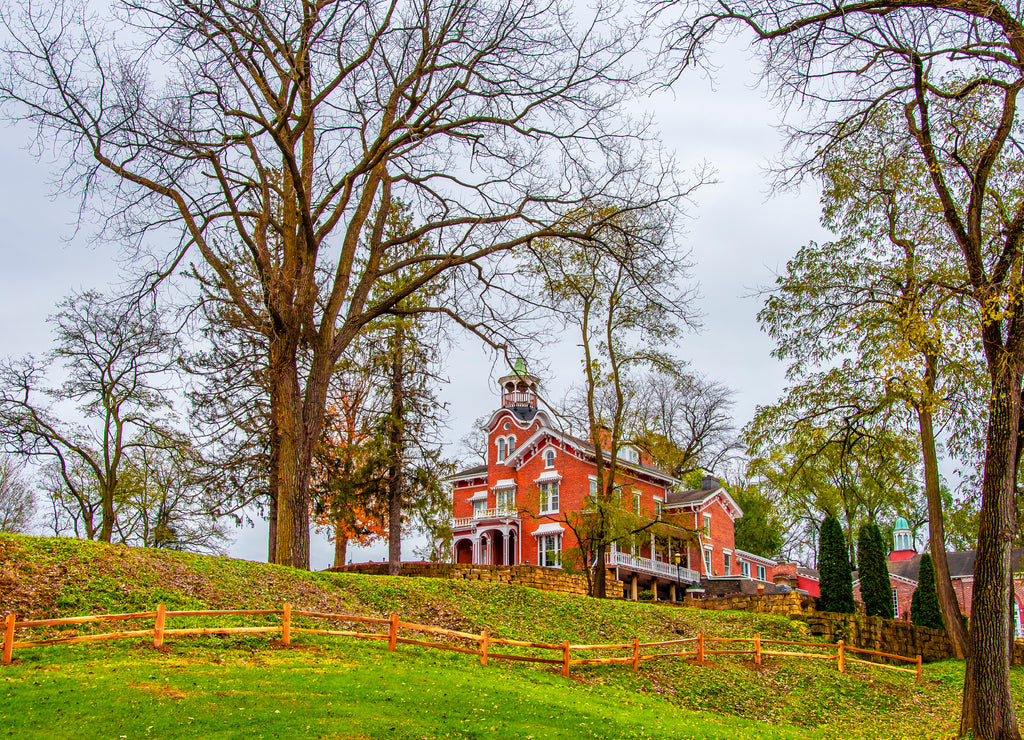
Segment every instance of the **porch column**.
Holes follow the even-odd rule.
[[[630,599],[634,602],[638,600],[638,577],[634,574],[631,578],[630,595]]]
[[[652,578],[651,591],[653,595],[652,601],[657,602],[658,600],[658,583],[656,578]]]
[[[677,599],[676,584],[672,583],[669,587],[669,595],[670,601],[674,602],[678,600]]]
[[[503,565],[507,566],[510,564],[509,559],[509,545],[508,541],[509,537],[509,532],[507,529],[504,534],[503,543]]]

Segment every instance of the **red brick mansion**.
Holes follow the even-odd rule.
[[[562,566],[562,553],[578,545],[564,514],[581,510],[596,487],[596,455],[610,456],[608,452],[556,429],[548,415],[537,406],[538,380],[518,361],[512,373],[500,378],[501,406],[486,422],[487,464],[461,471],[449,479],[453,489],[453,560],[458,563],[505,565],[527,564],[555,568]],[[680,490],[680,482],[654,466],[646,454],[630,446],[619,450],[619,480],[628,506],[631,492],[633,513],[657,523],[648,534],[636,537],[627,548],[613,547],[605,563],[628,585],[634,599],[639,589],[652,590],[657,598],[677,597],[677,584],[710,586],[716,581],[747,581],[747,591],[772,582],[775,562],[734,548],[734,522],[744,513],[715,478],[705,478],[699,490]]]

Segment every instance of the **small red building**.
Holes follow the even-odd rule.
[[[608,450],[597,451],[592,443],[560,432],[537,404],[538,378],[528,373],[520,359],[512,373],[500,378],[501,406],[486,422],[487,464],[461,471],[449,479],[453,489],[453,560],[459,563],[490,564],[527,564],[561,568],[563,553],[578,546],[565,514],[581,511],[596,488],[596,455],[610,456]],[[634,598],[639,588],[675,595],[676,585],[695,584],[707,579],[744,578],[772,583],[771,561],[735,549],[734,522],[743,512],[717,479],[705,478],[700,490],[678,490],[679,481],[653,466],[646,453],[628,446],[619,451],[617,483],[623,492],[623,502],[637,516],[649,518],[653,525],[626,544],[612,546],[606,557],[607,566],[615,571],[619,580],[629,583]]]

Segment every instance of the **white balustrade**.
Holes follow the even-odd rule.
[[[639,557],[620,552],[606,553],[606,564],[610,567],[622,567],[634,570],[657,575],[670,580],[678,580],[690,583],[696,583],[700,581],[700,574],[688,568],[678,567],[672,563],[663,562],[648,558]]]

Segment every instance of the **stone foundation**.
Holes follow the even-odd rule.
[[[402,564],[401,576],[426,577],[471,580],[499,583],[508,583],[548,591],[584,595],[588,594],[586,577],[567,574],[557,569],[526,565],[509,566],[414,562]],[[327,572],[343,572],[382,576],[388,574],[388,563],[366,563],[328,568]],[[614,571],[607,571],[607,593],[615,596],[623,592],[624,584],[615,579]]]

